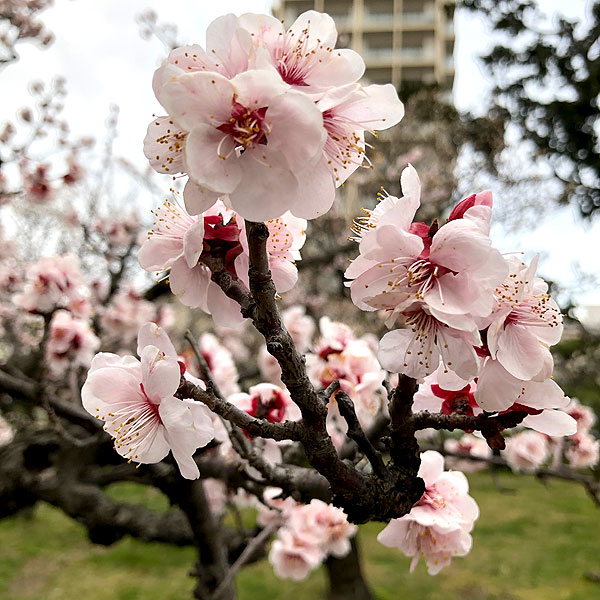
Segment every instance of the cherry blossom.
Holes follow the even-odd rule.
[[[265,419],[270,422],[280,422],[286,420],[299,420],[301,416],[300,410],[292,400],[287,389],[268,383],[260,383],[249,388],[249,393],[240,392],[229,396],[228,400],[233,404],[242,410],[255,417]]]
[[[310,10],[301,14],[286,32],[282,22],[269,15],[245,14],[240,17],[239,24],[249,32],[257,49],[264,49],[267,53],[259,53],[257,59],[262,60],[267,59],[277,70],[283,80],[297,90],[310,94],[319,94],[331,88],[353,83],[363,75],[365,68],[364,61],[355,51],[348,49],[335,49],[337,34],[334,20],[327,14]]]
[[[26,281],[22,292],[13,297],[15,304],[21,308],[33,313],[47,314],[58,308],[65,308],[78,316],[87,317],[91,310],[87,297],[88,292],[81,272],[78,257],[69,254],[59,256],[43,257],[28,268],[26,275]]]
[[[2,415],[0,415],[0,448],[7,445],[11,442],[14,437],[14,430]]]
[[[202,196],[186,206],[196,214],[209,208],[214,202],[215,196],[227,194],[234,210],[249,220],[262,221],[278,217],[288,210],[303,218],[313,218],[328,210],[313,206],[306,212],[304,191],[296,174],[299,169],[307,169],[321,158],[326,135],[321,113],[312,100],[302,93],[291,90],[274,69],[247,70],[230,79],[216,72],[192,71],[166,79],[157,96],[169,115],[167,126],[179,139],[185,171]],[[162,140],[165,135],[165,121],[155,120],[146,139]],[[152,148],[147,145],[146,153],[151,156]],[[171,165],[175,172],[180,168]]]
[[[296,536],[305,541],[318,546],[325,555],[330,555],[340,558],[348,554],[351,548],[349,539],[357,533],[357,526],[348,522],[347,517],[343,510],[314,498],[308,505],[301,505],[290,511],[286,527],[293,531]]]
[[[492,452],[485,439],[476,435],[469,434],[465,434],[458,439],[451,438],[444,441],[444,448],[447,451],[483,459],[491,458]],[[474,472],[484,469],[488,466],[485,461],[470,460],[451,456],[446,456],[446,463],[450,468],[465,472]]]
[[[138,351],[141,361],[131,356],[121,357],[115,354],[101,353],[95,356],[82,391],[83,406],[91,414],[105,422],[104,428],[115,440],[115,448],[119,454],[128,459],[140,463],[157,463],[171,451],[183,476],[189,479],[199,478],[198,468],[192,457],[197,448],[204,446],[214,437],[211,413],[204,404],[191,400],[180,400],[174,396],[180,384],[181,368],[172,344],[165,332],[154,323],[146,323],[141,328],[138,337]],[[201,380],[193,379],[194,384],[205,387]]]
[[[384,393],[383,382],[385,374],[375,355],[370,340],[366,338],[356,339],[351,329],[344,324],[332,321],[327,317],[322,317],[319,324],[322,335],[313,353],[309,353],[306,358],[309,377],[315,386],[326,387],[335,380],[339,380],[341,389],[346,392],[354,403],[359,420],[363,424],[368,424],[379,411]],[[336,417],[337,411],[334,398],[330,406],[331,417]]]
[[[506,442],[506,448],[503,452],[504,458],[513,471],[519,472],[521,471],[530,472],[534,471],[542,465],[550,456],[550,447],[547,437],[534,431],[522,431],[510,437]]]
[[[273,541],[268,558],[273,567],[275,573],[278,577],[291,579],[296,581],[300,581],[306,578],[310,572],[319,566],[322,562],[324,558],[323,553],[318,546],[307,542],[286,528],[281,528],[278,532],[277,538]]]
[[[379,358],[384,368],[418,378],[428,375],[436,369],[441,358],[446,367],[467,380],[477,373],[477,358],[474,347],[481,344],[476,318],[488,316],[493,306],[495,287],[503,281],[508,269],[503,258],[493,247],[485,230],[485,218],[467,218],[467,210],[462,218],[455,218],[439,228],[436,223],[429,227],[422,223],[411,223],[420,202],[420,184],[416,171],[410,166],[403,171],[401,179],[404,196],[400,199],[383,197],[380,207],[354,224],[360,245],[360,255],[346,271],[346,277],[352,280],[350,284],[353,302],[364,310],[387,309],[390,313],[387,323],[391,327],[399,317],[406,329],[395,329],[381,339]],[[484,202],[492,202],[487,193],[482,193],[482,207]]]
[[[473,498],[468,495],[468,483],[463,473],[456,471],[444,471],[444,458],[436,451],[427,451],[421,454],[421,464],[418,474],[425,482],[426,491],[408,514],[398,519],[393,519],[378,536],[377,540],[385,546],[398,548],[407,556],[412,557],[411,572],[415,569],[420,557],[424,558],[429,574],[434,575],[450,563],[453,556],[465,556],[470,550],[472,543],[470,532],[479,514],[479,510]]]
[[[94,333],[87,321],[73,317],[68,311],[58,310],[53,316],[50,326],[49,338],[46,347],[46,358],[51,374],[55,377],[62,375],[69,367],[90,367],[95,351],[100,347],[100,341]]]
[[[238,304],[227,296],[212,280],[209,268],[201,262],[203,252],[213,243],[217,243],[226,250],[225,263],[230,272],[248,286],[248,248],[243,220],[219,200],[208,210],[198,216],[190,216],[183,207],[167,201],[154,212],[155,218],[154,227],[138,253],[139,264],[148,271],[170,270],[169,279],[171,289],[183,304],[190,307],[197,307],[212,315],[216,323],[222,325],[233,325],[242,321]],[[288,213],[266,223],[270,233],[267,245],[269,264],[277,290],[282,293],[292,288],[297,280],[297,270],[293,262],[300,259],[299,250],[304,243],[306,222]]]
[[[596,466],[600,459],[600,441],[596,440],[588,433],[584,431],[574,435],[569,438],[569,445],[565,452],[565,456],[569,463],[574,468],[584,468]]]

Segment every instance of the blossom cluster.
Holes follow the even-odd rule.
[[[215,437],[210,410],[202,402],[174,397],[182,376],[205,390],[204,383],[187,373],[166,333],[154,323],[146,323],[141,328],[138,337],[138,353],[140,360],[132,356],[120,356],[109,353],[100,353],[95,356],[81,393],[83,406],[91,414],[104,422],[104,428],[115,440],[115,449],[121,456],[139,463],[154,463],[164,459],[171,450],[183,476],[191,480],[199,477],[199,470],[192,456],[196,450],[210,442]]]
[[[277,576],[298,581],[304,579],[329,556],[341,558],[347,555],[351,548],[350,539],[357,533],[357,526],[349,523],[345,514],[341,509],[314,498],[309,504],[304,505],[296,502],[291,497],[281,498],[281,490],[274,488],[265,491],[265,501],[271,508],[259,507],[259,523],[264,526],[274,521],[280,523],[280,527],[272,544],[269,554],[269,560]]]
[[[368,311],[383,310],[387,312],[386,324],[391,328],[401,325],[384,335],[379,344],[379,360],[385,369],[419,379],[430,377],[435,399],[430,409],[448,414],[465,408],[473,415],[473,409],[501,412],[519,410],[528,413],[523,424],[551,435],[568,435],[575,432],[575,421],[560,410],[568,406],[569,400],[552,378],[553,360],[549,348],[560,340],[563,327],[562,316],[556,302],[549,296],[547,283],[535,276],[537,257],[529,266],[513,256],[504,257],[492,245],[489,235],[492,207],[492,193],[485,191],[468,197],[455,207],[444,224],[412,222],[420,203],[420,183],[415,169],[409,165],[401,174],[403,196],[399,198],[383,194],[375,209],[356,221],[354,229],[361,253],[346,270],[353,302],[360,308]]]
[[[595,438],[591,431],[596,419],[595,413],[590,408],[580,404],[577,399],[573,399],[570,404],[564,411],[577,422],[577,431],[571,435],[563,437],[555,437],[534,431],[523,431],[513,434],[507,439],[506,448],[502,453],[508,465],[516,472],[533,472],[544,466],[557,467],[565,461],[571,468],[578,469],[593,467],[600,461],[600,441]]]
[[[421,464],[418,474],[424,481],[426,490],[420,500],[416,503],[408,514],[398,519],[392,519],[385,529],[379,533],[377,540],[385,546],[398,548],[407,556],[412,557],[411,572],[416,568],[420,557],[424,558],[429,574],[435,575],[444,567],[449,565],[453,557],[466,555],[471,548],[472,540],[470,533],[479,515],[479,509],[472,497],[468,495],[469,487],[466,477],[460,471],[444,471],[444,457],[436,451],[427,451],[421,454]]]
[[[319,322],[320,337],[310,353],[306,355],[308,373],[313,384],[319,387],[326,387],[335,380],[339,381],[341,390],[347,393],[354,404],[357,416],[362,426],[368,426],[376,415],[382,410],[385,393],[382,383],[385,378],[385,373],[376,357],[376,338],[367,334],[359,338],[348,325],[322,317]],[[347,425],[340,417],[334,395],[329,403],[328,422],[328,430],[335,443],[342,443]]]
[[[138,254],[140,265],[148,271],[167,271],[171,290],[185,306],[198,308],[211,315],[217,325],[235,325],[242,320],[239,307],[235,301],[226,296],[219,286],[212,281],[210,269],[202,260],[216,248],[225,255],[225,267],[248,288],[248,273],[249,259],[244,220],[218,199],[214,205],[199,215],[192,216],[176,202],[166,202],[154,211],[155,219],[153,227]],[[278,291],[284,293],[295,285],[298,276],[294,261],[301,259],[299,251],[305,242],[306,221],[287,213],[268,221],[269,236],[267,249],[272,277]]]
[[[154,76],[153,91],[168,115],[152,119],[144,144],[144,153],[157,172],[171,174],[184,173],[189,178],[184,190],[185,205],[190,214],[197,215],[209,209],[219,197],[245,220],[264,221],[280,217],[289,210],[296,217],[312,219],[327,212],[334,201],[335,191],[357,168],[366,162],[364,132],[386,129],[398,123],[404,115],[404,109],[392,84],[362,86],[358,81],[366,69],[362,58],[351,49],[335,49],[337,33],[333,19],[327,14],[310,11],[304,13],[286,30],[280,21],[268,15],[245,14],[239,17],[231,14],[216,19],[206,30],[206,50],[198,45],[184,46],[173,50]]]

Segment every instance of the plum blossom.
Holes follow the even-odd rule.
[[[51,374],[55,377],[62,375],[70,366],[88,368],[92,361],[94,354],[100,345],[100,341],[94,333],[87,321],[73,317],[68,311],[60,310],[54,314],[51,322],[48,342],[46,346],[46,358]]]
[[[398,123],[404,115],[404,108],[391,84],[364,87],[356,83],[364,71],[364,61],[352,50],[334,49],[337,34],[333,20],[329,15],[309,11],[299,16],[287,32],[276,18],[266,15],[246,14],[239,17],[228,15],[213,22],[207,30],[207,52],[196,45],[175,49],[155,74],[153,84],[155,95],[168,114],[153,119],[144,142],[144,152],[154,169],[163,173],[185,173],[190,177],[184,191],[185,206],[191,214],[199,214],[211,206],[218,197],[227,195],[234,210],[247,219],[262,221],[278,217],[288,210],[300,218],[312,219],[328,211],[335,199],[335,190],[354,171],[366,162],[364,133],[386,129]]]
[[[286,528],[281,528],[278,532],[277,538],[273,542],[268,557],[276,575],[281,578],[288,578],[296,581],[300,581],[306,578],[312,570],[320,566],[324,558],[322,551],[318,546],[307,542]]]
[[[484,459],[491,457],[492,451],[484,438],[470,434],[465,434],[458,439],[451,438],[444,441],[444,450],[454,453],[463,454],[467,456]],[[466,472],[475,472],[486,468],[487,466],[485,461],[470,460],[451,456],[446,456],[446,463],[450,468]]]
[[[589,432],[596,421],[596,415],[593,409],[588,406],[584,405],[576,398],[572,398],[570,403],[564,411],[573,418],[574,418],[577,423],[577,432],[580,433]]]
[[[446,368],[469,380],[476,375],[478,364],[474,347],[482,345],[476,319],[486,317],[493,308],[495,288],[505,279],[507,267],[502,255],[492,247],[486,230],[489,221],[491,197],[488,192],[482,192],[476,205],[440,227],[435,223],[431,226],[411,221],[420,204],[420,183],[416,170],[410,165],[403,171],[401,179],[404,196],[400,199],[384,196],[380,207],[355,224],[357,239],[360,243],[360,254],[347,270],[353,302],[363,310],[386,309],[390,314],[387,323],[390,328],[399,318],[406,328],[389,332],[380,341],[379,359],[385,369],[418,378],[431,374],[437,367],[441,358]],[[475,208],[476,216],[468,214]]]
[[[80,263],[76,256],[69,254],[59,256],[43,257],[27,269],[25,285],[22,292],[13,297],[15,304],[24,310],[34,313],[47,314],[58,308],[65,308],[78,316],[86,317],[92,312],[87,297],[88,293],[80,269]]]
[[[217,337],[209,333],[204,333],[200,336],[199,343],[199,347],[203,357],[204,358],[217,386],[221,392],[226,397],[240,391],[238,383],[238,371],[230,351],[221,343]]]
[[[487,347],[492,358],[496,360],[513,376],[524,381],[528,381],[545,374],[541,379],[546,379],[551,371],[553,363],[549,347],[561,340],[563,328],[562,316],[556,303],[548,293],[548,285],[541,279],[534,276],[538,261],[536,257],[529,266],[511,256],[508,260],[510,271],[506,280],[496,291],[497,306],[492,310],[490,318],[491,322],[487,330]]]
[[[144,299],[140,295],[131,285],[120,290],[113,296],[108,305],[101,313],[100,322],[103,330],[109,339],[116,341],[123,347],[127,346],[135,340],[140,328],[146,321],[157,321],[157,311],[154,304]]]
[[[576,468],[584,468],[596,466],[600,459],[600,441],[596,440],[588,433],[584,431],[574,435],[569,438],[569,445],[565,452],[565,457],[568,461],[571,467]]]
[[[425,378],[414,395],[413,408],[414,412],[426,410],[431,413],[451,414],[455,413],[466,414],[472,416],[477,416],[483,412],[475,400],[476,382],[469,383],[444,373],[441,365],[433,374]]]
[[[190,307],[197,307],[212,315],[216,323],[222,325],[233,325],[242,321],[238,304],[227,296],[212,280],[209,268],[201,262],[202,254],[215,243],[225,250],[225,263],[230,272],[247,285],[248,257],[244,221],[219,200],[208,210],[198,216],[190,216],[184,208],[174,203],[166,202],[154,212],[155,218],[154,227],[138,253],[139,264],[147,271],[170,270],[169,279],[171,289],[183,304]],[[297,280],[297,269],[292,262],[300,259],[299,250],[304,243],[306,222],[289,214],[266,222],[270,234],[267,244],[269,264],[276,287],[282,293],[292,288]]]
[[[456,471],[444,471],[444,458],[436,451],[427,451],[421,454],[421,464],[418,474],[425,482],[426,491],[408,514],[398,519],[392,519],[385,529],[381,531],[376,539],[385,546],[398,548],[407,556],[412,557],[410,572],[414,571],[421,555],[425,560],[429,574],[435,575],[444,567],[450,564],[452,557],[465,555],[471,550],[472,540],[470,533],[479,514],[478,506],[468,494],[469,489],[467,480],[463,473]]]
[[[265,501],[275,509],[270,511],[261,510],[261,519],[263,524],[278,519],[282,526],[278,531],[276,540],[272,544],[269,559],[278,577],[302,580],[329,556],[340,558],[348,554],[351,548],[350,539],[357,533],[357,527],[348,522],[346,514],[340,509],[315,498],[307,506],[296,502],[289,498],[282,498],[277,488],[266,491]]]
[[[494,383],[501,388],[492,392],[501,400],[501,404],[491,404],[488,399],[490,394],[487,389],[481,390],[481,374],[475,382],[461,379],[454,373],[446,370],[442,363],[431,376],[426,377],[414,396],[413,411],[426,410],[433,413],[451,414],[457,412],[474,416],[481,414],[482,410],[503,412],[518,411],[527,413],[521,424],[549,436],[564,436],[573,434],[576,430],[576,421],[561,409],[569,404],[569,399],[553,380],[524,382],[515,378],[503,369],[497,362],[486,358],[481,363],[488,368],[500,369]]]
[[[313,352],[306,356],[309,376],[314,385],[326,387],[335,380],[339,380],[341,389],[346,392],[354,403],[358,417],[362,424],[367,424],[379,412],[384,391],[382,383],[386,376],[376,357],[369,338],[357,339],[351,329],[345,324],[332,321],[327,317],[323,317],[319,322],[321,337]],[[335,400],[329,408],[334,409]]]
[[[98,218],[93,226],[95,231],[100,234],[109,244],[111,251],[118,249],[126,248],[136,240],[140,224],[138,215],[134,213],[125,215]]]
[[[267,59],[278,72],[284,81],[295,89],[310,94],[319,94],[331,88],[356,82],[363,75],[365,68],[364,61],[355,51],[348,49],[335,49],[337,34],[334,20],[327,14],[310,10],[301,14],[286,32],[282,22],[272,16],[246,13],[239,18],[239,24],[249,32],[257,49],[267,51],[258,54],[258,60]]]
[[[265,419],[272,423],[287,420],[291,420],[298,421],[301,417],[300,410],[292,400],[287,389],[268,383],[260,383],[249,388],[249,393],[240,392],[229,396],[228,401],[235,405],[240,409],[257,418]]]
[[[10,443],[14,437],[14,430],[2,415],[0,415],[0,448]]]
[[[138,351],[141,361],[131,356],[121,357],[115,354],[101,353],[95,356],[82,390],[83,407],[91,414],[105,422],[104,428],[115,440],[115,449],[122,456],[137,463],[157,463],[171,451],[184,478],[195,479],[200,475],[193,456],[197,448],[205,446],[214,436],[211,413],[205,405],[199,402],[187,399],[182,400],[174,396],[179,386],[182,372],[174,347],[165,332],[153,323],[146,323],[141,327],[138,337]],[[204,388],[204,383],[185,373],[187,379]]]
[[[502,452],[507,463],[513,471],[518,472],[522,471],[527,472],[533,472],[543,464],[550,456],[550,445],[547,437],[534,431],[522,431],[510,437],[506,442],[506,449]]]
[[[297,537],[318,546],[325,555],[330,555],[340,558],[348,554],[351,548],[349,539],[357,533],[357,526],[348,522],[347,517],[343,510],[314,498],[308,505],[301,505],[290,512],[286,527],[293,531]]]
[[[263,221],[278,217],[289,210],[302,218],[313,218],[326,211],[306,200],[296,171],[310,168],[321,158],[326,136],[321,113],[310,97],[289,88],[274,69],[252,69],[239,74],[230,79],[216,72],[194,71],[172,76],[162,86],[157,97],[169,115],[169,125],[183,144],[183,164],[193,186],[184,196],[188,210],[197,214],[209,208],[218,196],[227,194],[234,210],[248,220]],[[164,137],[164,122],[156,120],[155,130],[151,124],[147,140],[156,134],[157,146]],[[153,146],[147,153],[150,157]]]

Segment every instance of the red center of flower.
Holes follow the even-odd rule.
[[[236,218],[234,215],[227,224],[224,224],[223,216],[220,214],[204,216],[204,250],[209,251],[216,251],[220,254],[225,254],[225,265],[232,274],[237,276],[234,265],[235,260],[243,251],[239,238],[240,229],[237,225]]]
[[[456,413],[473,416],[473,408],[478,407],[469,384],[460,390],[453,391],[445,390],[436,384],[432,384],[431,388],[434,395],[443,399],[443,401],[440,412],[447,415]]]
[[[252,407],[249,414],[257,418],[265,419],[271,423],[280,422],[283,420],[285,413],[285,404],[281,394],[275,391],[267,401],[263,401],[259,395],[252,398]]]
[[[244,149],[253,148],[262,143],[266,143],[266,136],[270,130],[268,125],[265,121],[265,116],[267,111],[267,107],[250,110],[238,102],[234,101],[229,122],[223,124],[217,127],[217,129],[231,136],[238,146]]]

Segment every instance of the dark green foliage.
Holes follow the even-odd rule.
[[[489,116],[496,116],[519,127],[522,137],[534,144],[538,154],[547,158],[563,187],[560,201],[577,203],[583,215],[590,215],[600,209],[600,155],[598,97],[600,93],[600,3],[596,0],[589,8],[590,18],[583,25],[563,18],[559,19],[548,28],[534,0],[462,0],[461,6],[480,13],[487,18],[501,40],[482,60],[494,77],[494,99]]]

